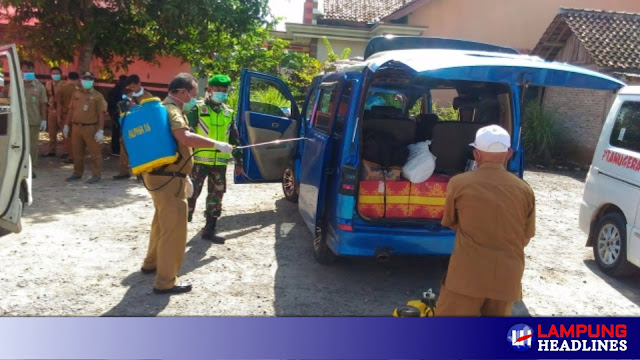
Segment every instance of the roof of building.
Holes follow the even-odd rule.
[[[560,52],[573,33],[589,53],[595,64],[603,68],[618,70],[636,71],[640,70],[640,14],[594,10],[561,8],[558,15],[553,20],[532,52],[534,54],[542,57],[547,60],[553,60]]]
[[[324,13],[323,20],[351,22],[364,23],[375,23],[393,14],[414,3],[424,2],[420,0],[324,0]]]

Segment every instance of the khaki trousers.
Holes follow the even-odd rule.
[[[30,125],[29,127],[30,147],[30,151],[32,166],[34,169],[38,167],[39,151],[38,152],[39,146],[39,141],[40,125]]]
[[[74,124],[73,127],[72,141],[74,165],[73,176],[82,176],[84,172],[85,149],[86,151],[87,149],[91,157],[91,165],[92,177],[97,178],[101,178],[102,162],[102,155],[100,146],[95,139],[95,135],[98,130],[98,125],[81,126]]]
[[[472,297],[460,294],[449,290],[443,285],[436,305],[435,316],[440,317],[475,317],[479,316],[492,317],[510,317],[511,311],[514,301],[506,301],[490,299]]]
[[[186,180],[182,178],[144,174],[143,179],[146,187],[152,190],[158,189],[150,192],[155,209],[154,217],[152,223],[148,251],[142,267],[146,269],[157,268],[157,273],[153,287],[160,290],[170,289],[178,283],[177,275],[184,259],[187,237],[187,215]],[[166,186],[159,189],[165,182]]]
[[[130,174],[129,165],[129,160],[128,155],[124,148],[123,142],[121,137],[120,148],[119,169],[119,174],[121,175],[125,175]]]
[[[62,130],[59,125],[57,121],[57,111],[53,109],[49,109],[47,117],[47,128],[49,136],[49,142],[47,154],[50,153],[56,153],[56,149],[58,141],[57,140],[57,136],[58,132]]]
[[[69,155],[69,159],[73,159],[72,139],[73,129],[73,125],[69,124],[69,133],[67,138],[64,138],[63,143],[63,153],[64,153]],[[67,114],[63,114],[62,116],[63,122],[65,118],[66,119]],[[64,128],[64,125],[62,125],[62,128]]]

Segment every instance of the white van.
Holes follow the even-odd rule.
[[[21,232],[21,217],[24,206],[31,204],[31,165],[29,151],[29,127],[26,112],[26,107],[23,89],[23,83],[18,56],[14,45],[0,46],[0,85],[1,89],[0,96],[0,235],[8,232]]]
[[[640,266],[640,214],[638,210],[640,203],[640,86],[629,86],[620,90],[605,121],[587,178],[580,210],[579,222],[581,230],[588,234],[587,246],[592,246],[597,264],[606,273],[613,276],[631,275],[635,270],[633,265]]]

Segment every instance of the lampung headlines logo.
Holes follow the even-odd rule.
[[[530,350],[532,346],[534,338],[534,332],[532,328],[528,325],[520,323],[513,326],[508,330],[507,336],[507,340],[513,350],[520,352],[524,352]]]

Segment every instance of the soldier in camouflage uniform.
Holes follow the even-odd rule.
[[[208,195],[206,199],[206,207],[205,211],[206,223],[202,233],[202,239],[211,240],[215,243],[224,243],[224,238],[216,235],[216,226],[217,220],[221,215],[223,197],[226,190],[226,167],[230,160],[230,155],[218,152],[212,148],[195,148],[194,153],[194,166],[191,177],[194,187],[193,195],[188,200],[188,221],[191,221],[197,199],[200,194],[206,179],[208,178]],[[227,97],[228,87],[231,81],[227,75],[214,75],[208,81],[207,96],[204,104],[200,105],[188,114],[190,126],[194,129],[197,134],[237,146],[239,145],[239,135],[233,119],[233,110],[223,103]],[[242,150],[234,150],[232,155],[236,162],[235,175],[243,175]]]

